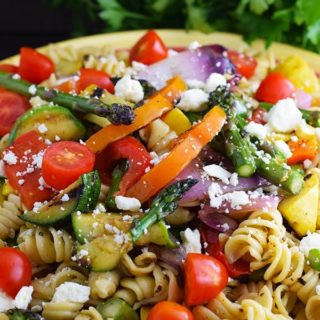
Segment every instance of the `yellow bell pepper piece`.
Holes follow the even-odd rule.
[[[140,319],[143,320],[147,320],[148,316],[148,315],[150,312],[151,311],[151,307],[143,306],[140,310]]]
[[[15,193],[15,191],[12,187],[8,182],[5,182],[2,188],[2,194],[3,196],[7,196],[13,193]]]
[[[319,90],[319,84],[318,80],[314,71],[304,59],[299,56],[290,56],[276,67],[274,70],[282,74],[290,80],[294,85],[297,89],[301,89],[306,92],[311,93],[315,92]]]
[[[170,128],[170,129],[174,131],[179,135],[190,129],[192,125],[190,121],[186,115],[179,109],[175,108],[163,116],[162,119]]]
[[[318,174],[312,173],[311,177],[306,181],[302,190],[299,194],[289,197],[283,200],[280,204],[278,208],[281,213],[287,220],[292,228],[301,236],[305,235],[309,232],[314,232],[316,228],[318,212],[319,186],[319,179]]]

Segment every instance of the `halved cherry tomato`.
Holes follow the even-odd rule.
[[[0,71],[4,71],[10,73],[18,73],[18,67],[14,65],[8,64],[0,64]]]
[[[68,93],[72,92],[79,93],[79,81],[77,81],[72,79],[64,82],[55,87],[58,90],[63,92]]]
[[[32,267],[29,259],[24,253],[17,249],[9,247],[0,248],[0,289],[6,293],[10,296],[14,298],[20,289],[24,286],[30,285],[32,276]]]
[[[20,48],[20,62],[18,71],[21,77],[26,80],[37,84],[49,78],[54,71],[54,64],[51,59],[44,55],[31,48],[27,47]]]
[[[140,38],[136,44],[131,48],[130,53],[130,62],[135,61],[148,65],[149,65],[164,59],[168,56],[168,49],[165,45],[162,40],[157,33],[153,30],[149,30],[148,32],[144,34],[142,38]]]
[[[276,72],[271,72],[273,73],[268,74],[265,79],[261,82],[259,87],[255,94],[255,98],[259,101],[267,102],[271,103],[275,103],[279,100],[287,98],[292,96],[295,91],[295,88],[292,82],[282,75]]]
[[[266,124],[265,117],[265,116],[267,112],[264,108],[259,107],[255,109],[254,109],[252,113],[251,119],[249,120],[256,122],[254,123],[262,124]]]
[[[243,76],[249,79],[254,73],[255,69],[256,69],[257,63],[256,59],[243,53],[241,53],[237,51],[229,50],[228,52],[227,50],[228,57],[235,66],[238,72]]]
[[[130,136],[127,137],[122,139],[111,144],[97,156],[96,167],[99,171],[101,177],[104,182],[109,183],[111,178],[111,174],[113,167],[118,160],[123,159],[128,159],[130,163],[130,166],[128,170],[124,175],[121,181],[119,188],[119,195],[124,195],[128,188],[138,181],[145,172],[146,168],[149,166],[152,159],[149,153],[140,141]]]
[[[22,202],[28,209],[32,209],[35,202],[42,202],[49,199],[52,194],[51,190],[40,185],[41,171],[40,167],[41,165],[42,154],[47,147],[39,133],[36,131],[30,131],[20,136],[14,141],[12,145],[4,150],[3,154],[10,154],[7,157],[17,160],[14,165],[14,161],[6,161],[6,157],[2,157],[4,160],[4,170],[10,184],[13,188],[17,190],[21,197]]]
[[[183,306],[177,303],[169,301],[163,301],[158,303],[153,307],[148,315],[147,320],[194,320],[194,318],[190,310]]]
[[[6,91],[5,89],[1,89],[0,92],[0,136],[7,134],[11,129],[17,118],[30,108],[30,103],[25,97],[18,94],[14,92]]]
[[[79,89],[83,90],[87,88],[88,86],[93,84],[103,89],[105,89],[111,93],[114,93],[114,87],[113,83],[110,79],[110,78],[109,74],[105,73],[105,72],[93,69],[87,68],[83,68],[80,70]]]
[[[48,185],[58,190],[64,189],[79,178],[83,174],[89,172],[94,168],[95,156],[86,146],[74,141],[62,141],[54,143],[48,147],[44,155],[42,165],[42,172],[43,178]]]
[[[214,298],[224,289],[228,281],[228,272],[224,265],[217,259],[203,254],[193,253],[189,253],[186,258],[184,266],[185,292],[185,303],[190,306],[205,303]]]

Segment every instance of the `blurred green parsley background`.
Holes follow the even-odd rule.
[[[101,32],[155,28],[182,28],[199,30],[208,33],[214,31],[225,31],[243,34],[248,41],[258,38],[266,39],[268,45],[273,41],[284,42],[318,52],[320,52],[320,4],[318,0],[186,0],[44,0],[47,4],[58,9],[64,6],[72,10],[75,18],[74,36],[86,35],[89,29],[87,25],[96,23],[101,25]]]

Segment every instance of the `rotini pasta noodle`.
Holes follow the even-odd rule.
[[[154,269],[156,265],[157,260],[157,256],[152,252],[148,252],[138,255],[133,261],[131,258],[128,254],[124,254],[121,260],[121,266],[130,274],[136,276],[140,276],[150,274]]]
[[[15,231],[19,229],[24,223],[19,217],[22,211],[21,208],[21,204],[20,197],[14,194],[10,194],[7,199],[3,203],[0,208],[0,239],[4,240],[9,237],[14,237]]]
[[[103,319],[99,312],[93,307],[89,307],[89,309],[85,310],[81,310],[81,311],[75,318],[75,320],[103,320]]]
[[[307,302],[305,311],[306,319],[309,320],[315,320],[319,319],[320,301],[320,295],[314,295],[316,296],[312,296]]]
[[[119,271],[113,270],[114,271],[102,272],[91,272],[89,275],[88,284],[91,289],[91,297],[94,299],[105,299],[112,296],[116,291],[120,282],[120,278],[121,276]]]
[[[42,316],[47,320],[74,320],[75,318],[79,313],[83,306],[83,304],[81,303],[69,302],[50,302],[48,303],[44,303],[43,305],[43,309]]]
[[[53,228],[35,227],[37,228],[33,228],[27,229],[21,232],[18,237],[18,241],[20,250],[24,252],[31,260],[35,265],[39,264],[43,264],[57,262],[66,262],[71,260],[71,255],[73,243],[72,237],[64,230],[57,230]]]

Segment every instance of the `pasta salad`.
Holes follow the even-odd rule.
[[[320,226],[319,186],[320,92],[318,75],[302,57],[294,55],[277,61],[270,52],[240,52],[215,44],[202,46],[196,40],[187,47],[168,48],[156,32],[150,29],[129,49],[110,50],[106,47],[73,49],[49,46],[44,54],[27,47],[21,48],[19,65],[0,64],[0,259],[0,319],[95,320],[187,320],[320,319]]]

